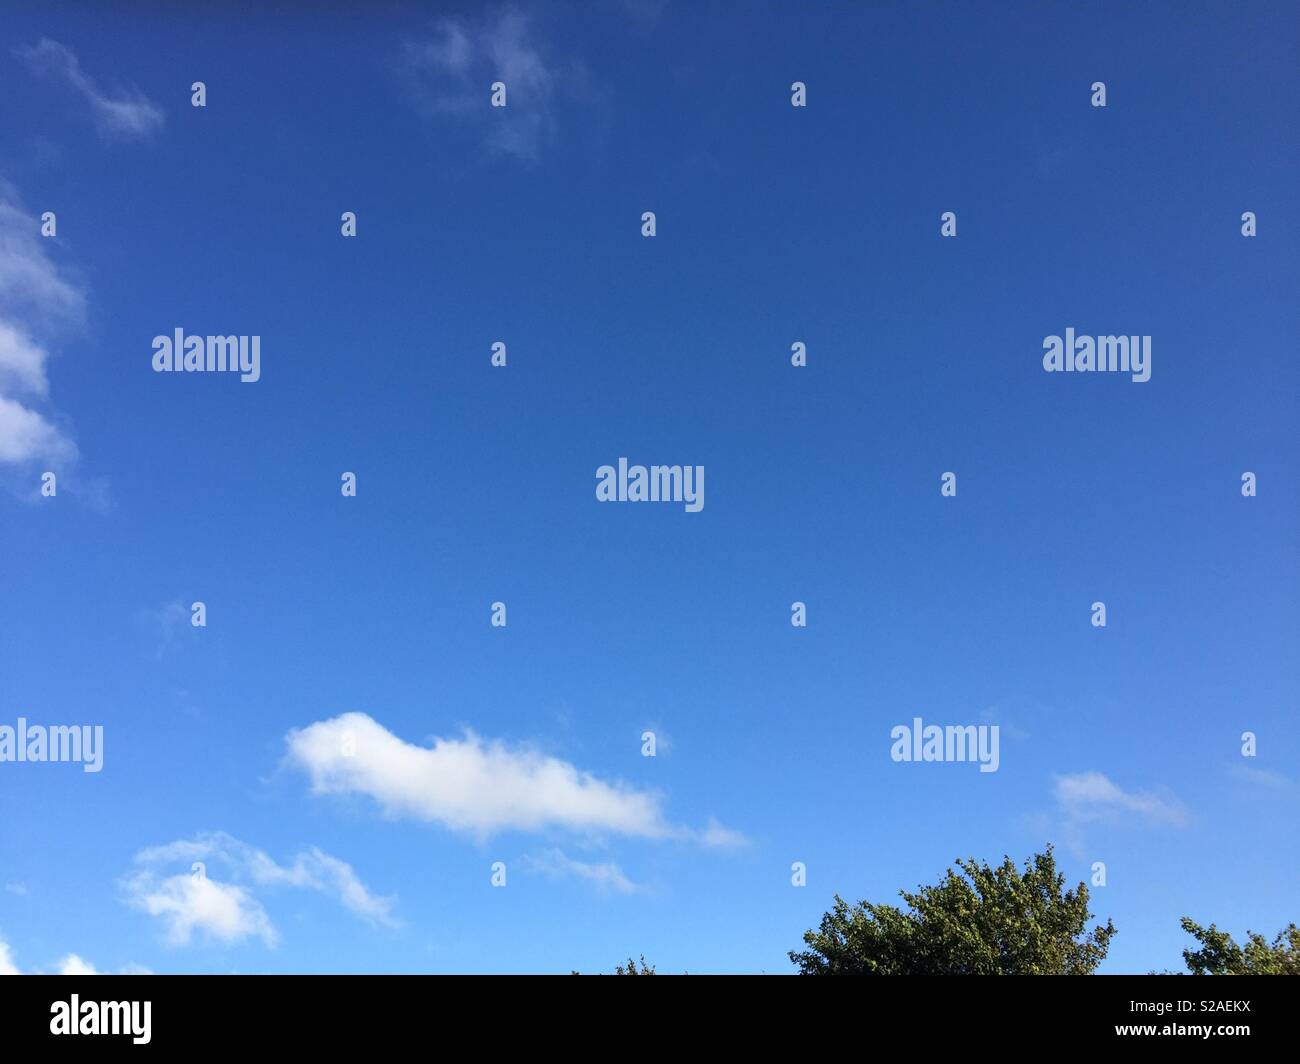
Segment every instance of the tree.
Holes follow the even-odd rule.
[[[1116,929],[1110,921],[1087,932],[1089,893],[1082,881],[1074,891],[1064,891],[1050,844],[1044,853],[1029,858],[1022,874],[1009,856],[995,869],[972,858],[958,860],[937,886],[923,886],[915,893],[899,891],[908,909],[862,901],[852,908],[836,893],[833,909],[824,915],[818,930],[803,935],[808,951],[788,953],[803,974],[1091,974],[1103,960]]]
[[[1278,933],[1271,945],[1262,934],[1247,931],[1247,944],[1242,948],[1227,932],[1219,931],[1214,924],[1204,928],[1185,916],[1180,922],[1183,929],[1201,944],[1200,950],[1183,950],[1183,956],[1190,973],[1196,975],[1277,975],[1300,975],[1300,930],[1294,922]]]

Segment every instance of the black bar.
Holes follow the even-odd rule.
[[[1294,1044],[1296,983],[1283,977],[1099,976],[1080,978],[818,978],[743,976],[681,976],[634,983],[614,978],[559,976],[129,976],[73,977],[18,976],[0,981],[0,1023],[8,1060],[38,1059],[53,1050],[159,1052],[166,1054],[277,1048],[367,1053],[365,1059],[383,1059],[409,1041],[424,1043],[432,1057],[499,1059],[501,1049],[584,1052],[602,1048],[664,1053],[715,1046],[731,1054],[744,1046],[800,1048],[814,1060],[846,1041],[856,1054],[892,1046],[922,1053],[937,1048],[991,1049],[1040,1036],[1043,1051],[1149,1045],[1232,1054]],[[83,1016],[88,1002],[137,1003],[135,1031],[143,1031],[143,1002],[149,1002],[147,1042],[137,1043],[132,1034],[55,1034],[50,1030],[71,1007],[74,994]]]

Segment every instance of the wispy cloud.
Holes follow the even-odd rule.
[[[1275,790],[1288,790],[1293,784],[1292,780],[1283,774],[1270,769],[1266,769],[1242,763],[1230,764],[1229,771],[1234,778],[1252,785]]]
[[[617,6],[628,16],[636,22],[644,26],[648,27],[658,22],[667,6],[667,0],[617,0]]]
[[[33,72],[69,87],[89,103],[98,128],[106,135],[127,138],[147,137],[161,128],[164,122],[164,112],[137,89],[125,88],[114,94],[105,93],[89,75],[84,72],[76,55],[64,45],[47,38],[41,38],[36,44],[16,47],[13,51]]]
[[[490,154],[535,162],[558,136],[557,101],[563,96],[584,91],[589,76],[580,64],[557,65],[532,18],[512,8],[479,20],[444,18],[437,23],[432,38],[406,43],[398,67],[412,102],[422,114],[434,119],[476,126]],[[506,107],[491,107],[490,86],[498,80],[506,85]]]
[[[1149,792],[1125,791],[1100,772],[1056,776],[1054,793],[1057,803],[1069,822],[1076,824],[1092,822],[1115,822],[1126,818],[1139,820],[1147,824],[1178,827],[1186,826],[1190,819],[1185,809],[1176,799],[1163,797]]]
[[[157,635],[157,641],[154,651],[154,658],[162,660],[175,645],[176,641],[191,625],[191,608],[179,599],[174,599],[155,610],[145,610],[139,616],[140,623]]]
[[[265,853],[223,832],[216,832],[141,850],[134,860],[144,868],[122,881],[129,904],[163,921],[169,943],[187,946],[196,931],[222,942],[237,942],[256,936],[269,946],[277,945],[279,935],[253,888],[288,887],[311,890],[333,897],[352,912],[375,925],[397,926],[391,912],[396,899],[376,896],[362,882],[349,864],[315,847],[299,852],[288,865],[281,865]],[[157,870],[165,865],[183,865],[187,871],[164,877]],[[223,871],[230,881],[215,879],[207,864]]]
[[[696,833],[696,839],[702,845],[710,848],[725,849],[734,849],[749,845],[749,841],[744,835],[731,829],[725,827],[714,818],[710,817],[704,829]]]
[[[556,827],[589,834],[612,834],[650,838],[691,838],[710,846],[723,842],[722,828],[714,823],[700,833],[666,821],[657,795],[601,779],[562,760],[525,748],[512,749],[500,742],[488,742],[469,732],[461,739],[434,739],[431,748],[405,742],[364,713],[348,713],[287,734],[288,763],[308,773],[314,794],[361,794],[376,800],[387,815],[437,823],[482,837],[505,830],[538,831]]]
[[[577,878],[594,886],[598,891],[625,894],[640,892],[645,888],[631,881],[617,864],[611,862],[599,863],[587,863],[570,858],[558,849],[550,849],[525,857],[525,866],[553,878]]]
[[[38,461],[57,465],[75,460],[78,450],[48,410],[49,382],[47,374],[49,342],[36,337],[52,337],[82,325],[86,302],[82,291],[62,274],[48,250],[48,242],[39,236],[40,222],[20,208],[13,188],[0,182],[0,464],[21,465]]]

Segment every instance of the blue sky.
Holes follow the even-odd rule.
[[[18,4],[7,13],[0,56],[0,561],[0,722],[103,725],[105,766],[0,763],[0,968],[242,972],[601,971],[642,952],[663,971],[780,972],[834,895],[887,902],[967,856],[1022,859],[1051,841],[1071,883],[1107,864],[1092,910],[1119,928],[1103,972],[1179,968],[1180,916],[1271,934],[1296,917],[1300,556],[1295,54],[1300,20],[1281,5],[658,4],[375,6],[315,13]],[[890,730],[915,718],[1000,727],[1000,768],[891,761]],[[704,466],[706,507],[598,503],[594,471],[618,460]],[[152,372],[153,337],[186,332],[261,336],[261,379]],[[1043,338],[1065,332],[1151,336],[1152,379],[1043,372]],[[40,497],[41,472],[57,472],[58,495]],[[361,747],[339,762],[343,732]]]

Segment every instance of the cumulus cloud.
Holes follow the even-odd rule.
[[[1055,777],[1055,795],[1057,802],[1069,821],[1078,824],[1096,821],[1113,821],[1126,817],[1152,824],[1177,827],[1187,825],[1189,818],[1187,812],[1176,799],[1161,797],[1148,792],[1126,792],[1100,772],[1086,772]]]
[[[233,943],[256,935],[272,948],[278,941],[278,934],[260,903],[244,888],[237,885],[219,882],[198,874],[178,874],[161,880],[146,870],[130,878],[125,884],[130,904],[164,923],[168,943],[177,947],[190,944],[196,931],[218,942]]]
[[[57,465],[76,459],[77,448],[45,408],[50,388],[46,366],[50,356],[48,340],[36,336],[51,337],[82,326],[86,301],[80,289],[63,275],[50,254],[48,241],[39,236],[40,222],[26,213],[19,205],[13,188],[0,182],[0,464],[19,465],[35,461]]]
[[[376,925],[397,926],[391,911],[396,899],[376,896],[363,884],[350,865],[314,846],[298,853],[288,865],[281,865],[265,853],[223,832],[216,832],[141,850],[134,859],[142,869],[124,881],[128,903],[162,920],[171,944],[188,945],[196,931],[227,944],[258,936],[269,947],[277,944],[279,935],[253,889],[285,887],[311,890],[333,897],[352,912]],[[162,879],[157,869],[178,863],[189,870]],[[229,881],[217,880],[208,868],[209,863],[229,877]]]
[[[13,51],[33,72],[69,87],[89,103],[95,122],[103,134],[125,138],[148,137],[163,126],[164,112],[137,89],[127,87],[113,94],[103,91],[90,76],[85,73],[76,55],[64,45],[47,38],[41,38],[36,44],[17,47]]]
[[[631,881],[617,864],[610,862],[596,864],[583,862],[570,858],[558,849],[550,849],[524,858],[526,867],[554,878],[577,878],[593,885],[600,891],[628,894],[646,889]]]
[[[481,131],[490,153],[533,161],[557,138],[556,98],[585,84],[586,72],[576,65],[561,69],[551,60],[532,20],[519,11],[508,9],[480,22],[446,17],[437,23],[431,39],[406,43],[399,68],[417,109],[430,118],[475,124]],[[490,106],[490,86],[498,80],[506,85],[507,106],[498,108]]]
[[[504,830],[539,831],[555,827],[592,834],[608,833],[648,838],[694,838],[716,844],[718,832],[699,833],[666,822],[656,795],[605,781],[562,760],[525,748],[513,749],[500,742],[488,742],[469,732],[461,739],[434,738],[431,748],[405,742],[364,713],[348,713],[287,734],[287,762],[307,773],[314,794],[362,794],[376,801],[387,815],[439,823],[451,829],[485,837]]]
[[[5,975],[16,975],[21,974],[13,960],[10,948],[5,941],[0,940],[0,976]]]
[[[70,954],[59,963],[58,974],[63,975],[97,975],[98,973],[95,967],[75,954]]]

